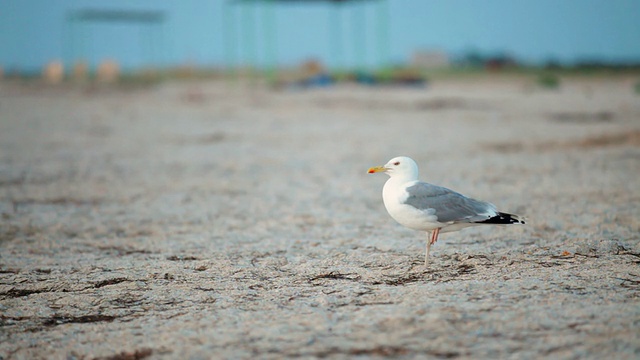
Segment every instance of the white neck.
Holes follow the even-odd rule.
[[[401,184],[404,183],[418,180],[419,178],[418,170],[417,168],[413,168],[408,171],[405,171],[401,173],[395,173],[391,175],[389,180],[390,181]]]

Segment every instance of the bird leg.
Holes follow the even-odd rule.
[[[440,228],[436,228],[435,230],[431,232],[430,237],[431,238],[427,240],[425,258],[425,267],[429,266],[428,265],[428,261],[430,250],[431,245],[435,243],[437,240]],[[428,235],[429,237],[429,233],[427,233]]]
[[[431,244],[433,244],[437,241],[440,229],[441,228],[436,228],[432,233],[431,240]]]
[[[428,265],[428,260],[430,251],[431,243],[431,242],[428,238],[427,240],[426,246],[425,261],[425,265],[424,263],[425,269]],[[428,233],[427,233],[428,235],[430,234]]]

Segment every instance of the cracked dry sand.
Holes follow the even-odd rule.
[[[486,78],[437,81],[427,89],[342,87],[301,92],[272,92],[215,82],[167,83],[150,89],[38,87],[8,82],[0,83],[0,359],[65,358],[73,359],[353,357],[428,358],[602,358],[635,359],[640,356],[640,179],[640,98],[632,92],[633,78],[566,79],[558,91],[536,90],[525,77]],[[425,235],[400,227],[389,218],[382,205],[381,190],[386,177],[366,175],[366,169],[397,155],[411,155],[421,167],[421,178],[497,204],[502,210],[527,215],[528,226],[475,228],[444,235],[432,249],[431,267],[422,268]]]

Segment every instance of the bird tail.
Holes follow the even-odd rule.
[[[492,217],[488,219],[482,221],[478,221],[475,223],[494,224],[525,224],[525,218],[518,215],[511,214],[500,212],[499,211],[498,215]]]

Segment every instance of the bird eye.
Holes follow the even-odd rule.
[[[399,160],[398,162],[394,162],[394,164],[392,165],[398,166],[400,164]]]

